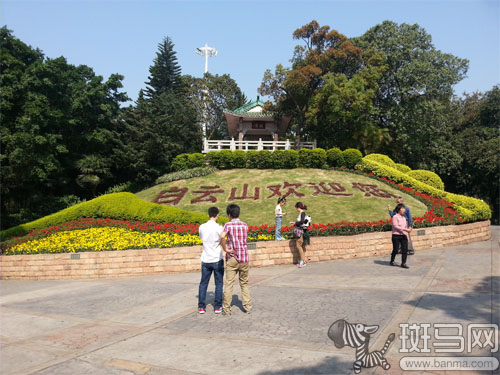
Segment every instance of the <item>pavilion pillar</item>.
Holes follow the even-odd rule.
[[[238,134],[239,148],[238,146],[239,150],[241,150],[243,149],[243,139],[244,135],[242,131],[239,131]]]
[[[279,139],[278,134],[277,132],[274,132],[273,139],[274,142],[278,142]]]

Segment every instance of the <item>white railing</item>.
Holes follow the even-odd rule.
[[[253,150],[259,151],[264,150],[274,151],[277,150],[289,150],[294,148],[294,144],[288,140],[286,141],[237,141],[233,140],[204,140],[204,147],[202,152],[205,153],[212,151],[231,150],[231,151],[240,150],[247,152]],[[316,148],[316,140],[312,142],[303,142],[299,143],[299,148],[303,148],[312,149]]]

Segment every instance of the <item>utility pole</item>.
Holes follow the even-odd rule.
[[[196,53],[200,55],[205,57],[205,68],[204,73],[208,73],[208,58],[216,56],[219,52],[213,47],[209,47],[206,43],[205,46],[196,49]],[[208,90],[204,88],[203,92],[204,100],[204,111],[202,123],[202,127],[203,139],[206,140],[207,119],[208,117],[207,112],[207,106]]]

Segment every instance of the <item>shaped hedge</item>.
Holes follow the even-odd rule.
[[[411,168],[404,164],[396,163],[395,168],[401,172],[405,173],[409,173],[407,172],[411,171]]]
[[[425,170],[413,170],[406,173],[407,175],[427,184],[441,190],[444,190],[444,184],[440,177],[435,173],[431,171]]]
[[[414,189],[420,192],[428,194],[432,196],[442,198],[454,204],[454,206],[460,214],[466,221],[489,220],[491,217],[491,209],[487,203],[479,199],[464,196],[450,193],[441,190],[420,181],[398,170],[369,159],[364,158],[356,167],[357,169],[374,174],[379,177],[384,177],[395,182]]]
[[[384,165],[397,169],[396,163],[392,160],[389,156],[381,154],[374,153],[365,156],[364,159],[375,161]]]
[[[188,211],[173,207],[147,202],[139,198],[135,194],[125,192],[103,195],[90,201],[78,204],[34,221],[5,230],[1,232],[1,239],[4,240],[9,237],[23,235],[28,233],[32,230],[46,228],[74,220],[78,220],[85,217],[100,218],[107,218],[123,220],[134,220],[146,222],[153,222],[187,224],[191,223],[202,224],[208,220],[208,215]]]

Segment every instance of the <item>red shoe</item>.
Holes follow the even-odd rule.
[[[200,308],[198,309],[199,313],[200,314],[205,314],[206,310],[204,308]]]
[[[216,309],[214,311],[215,314],[221,314],[222,313],[222,309],[220,308]]]

